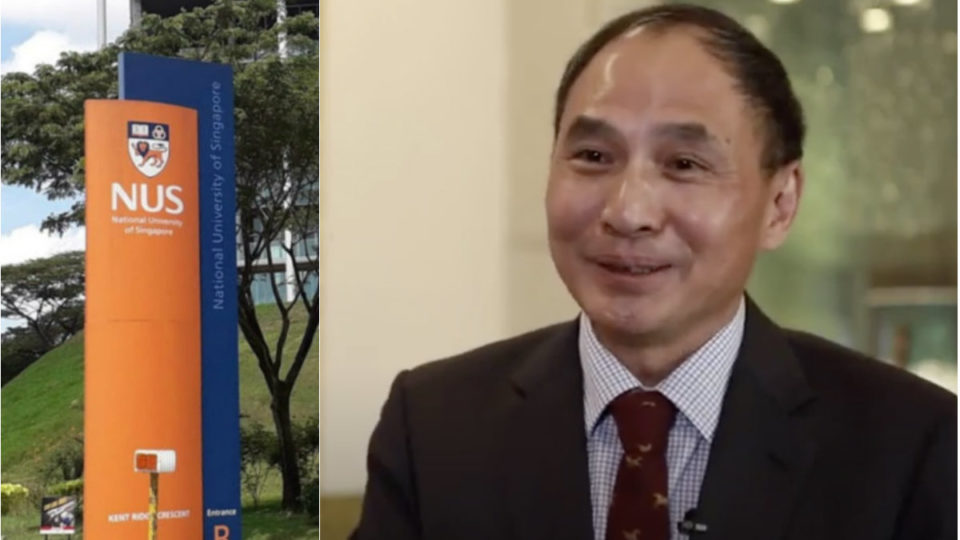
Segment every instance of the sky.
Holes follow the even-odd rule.
[[[55,63],[62,51],[93,51],[97,44],[97,0],[3,0],[0,4],[0,74],[16,71],[32,72],[39,63]],[[68,210],[73,201],[49,201],[43,196],[29,189],[3,185],[0,189],[0,265],[13,264],[35,258],[47,257],[56,253],[84,249],[84,232],[82,228],[71,229],[61,237],[40,232],[39,225],[47,215]],[[129,0],[106,0],[107,12],[107,40],[112,41],[129,26]],[[0,325],[4,330],[13,322],[2,318]]]

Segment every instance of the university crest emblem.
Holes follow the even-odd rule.
[[[153,177],[159,174],[165,167],[169,158],[170,150],[169,136],[170,138],[169,124],[146,122],[136,122],[130,121],[128,125],[128,152],[135,167],[143,174],[148,177]]]

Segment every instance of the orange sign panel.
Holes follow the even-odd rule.
[[[85,103],[86,184],[85,444],[84,534],[93,539],[146,538],[150,475],[135,472],[131,465],[136,448],[167,448],[177,451],[176,472],[160,475],[158,537],[182,540],[202,539],[200,296],[199,269],[197,119],[194,109],[149,102],[105,100],[90,100]]]

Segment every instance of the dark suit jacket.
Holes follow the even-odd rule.
[[[731,375],[701,492],[697,517],[709,530],[694,539],[729,540],[940,540],[957,538],[957,397],[916,377],[811,335],[780,329],[748,301],[744,339]],[[542,329],[399,374],[394,383],[368,448],[368,480],[360,523],[353,540],[494,540],[588,540],[593,538],[583,405],[582,375],[578,351],[578,325],[575,321]]]

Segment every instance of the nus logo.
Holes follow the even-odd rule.
[[[162,212],[174,215],[181,214],[184,208],[182,200],[179,195],[182,191],[182,186],[170,185],[166,186],[159,184],[151,186],[145,183],[133,183],[128,186],[115,182],[111,186],[111,209],[117,212],[120,203],[129,210],[134,211],[142,210],[149,213],[157,213]]]

